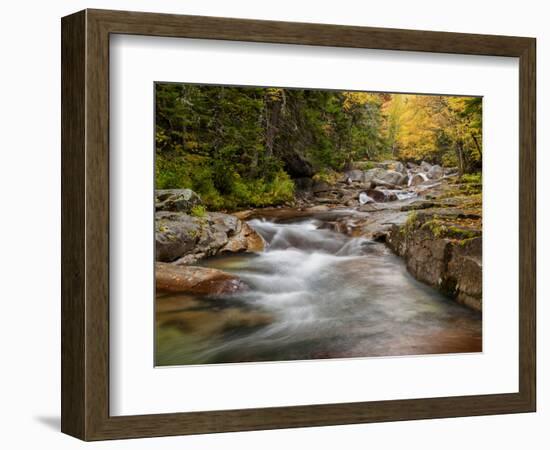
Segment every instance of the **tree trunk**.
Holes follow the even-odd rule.
[[[463,145],[461,141],[458,141],[455,148],[458,164],[458,175],[461,176],[464,174],[464,158]]]
[[[471,136],[474,142],[476,148],[479,154],[481,160],[482,158],[482,150],[476,137],[475,134],[471,133]]]

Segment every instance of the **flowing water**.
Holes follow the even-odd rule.
[[[384,245],[361,238],[353,238],[325,229],[323,220],[315,217],[303,217],[284,221],[252,220],[248,223],[261,234],[269,245],[261,254],[241,254],[205,260],[203,265],[236,274],[250,286],[250,290],[230,297],[200,299],[182,295],[158,296],[157,301],[157,365],[170,365],[293,360],[470,352],[481,352],[481,315],[451,301],[430,287],[415,280],[407,271],[402,260],[391,253]]]

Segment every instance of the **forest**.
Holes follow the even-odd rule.
[[[376,162],[388,159],[416,163],[425,162],[456,168],[459,175],[480,172],[482,163],[482,98],[303,89],[247,87],[234,87],[172,83],[156,83],[155,139],[156,145],[156,189],[189,188],[200,195],[209,210],[233,210],[247,206],[256,207],[282,204],[293,198],[297,182],[301,179],[329,180],[341,172],[355,168],[367,170]]]

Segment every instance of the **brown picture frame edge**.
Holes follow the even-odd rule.
[[[62,347],[62,403],[61,428],[63,432],[84,440],[99,440],[299,427],[526,412],[536,411],[536,137],[536,39],[529,38],[345,26],[100,10],[85,10],[62,18]],[[109,416],[109,34],[125,34],[311,45],[478,55],[519,57],[520,70],[520,111],[519,298],[519,392],[499,394],[234,410],[127,416]]]

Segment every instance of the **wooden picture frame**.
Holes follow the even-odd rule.
[[[62,18],[62,432],[86,440],[129,438],[298,427],[525,412],[535,411],[536,399],[536,291],[536,200],[535,57],[536,41],[532,38],[281,22],[99,10],[86,10]],[[520,85],[520,122],[519,282],[519,391],[515,393],[298,406],[253,409],[126,416],[109,416],[109,38],[110,34],[120,34],[293,44],[511,57],[519,57]]]

